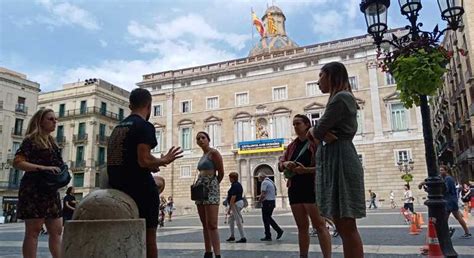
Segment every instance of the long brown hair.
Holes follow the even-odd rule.
[[[337,93],[344,90],[352,93],[351,86],[349,82],[347,70],[343,64],[339,62],[331,62],[324,65],[320,70],[329,78],[330,86],[330,99]]]
[[[48,134],[47,133],[46,135],[41,127],[41,123],[47,113],[54,112],[52,109],[40,109],[33,115],[28,125],[26,133],[26,137],[30,138],[32,141],[38,145],[43,148],[47,148],[49,149],[55,147],[53,146],[57,146],[52,136]]]

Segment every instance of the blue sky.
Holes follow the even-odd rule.
[[[42,92],[60,89],[62,84],[90,78],[101,78],[127,89],[132,89],[144,74],[222,61],[237,58],[246,57],[253,44],[258,40],[258,36],[251,24],[251,7],[260,18],[267,6],[273,3],[282,9],[286,17],[286,27],[288,35],[301,46],[365,34],[366,27],[363,15],[359,10],[360,0],[159,0],[77,0],[73,1],[41,0],[0,0],[0,66],[26,74],[28,78],[41,84]],[[437,22],[444,28],[445,23],[441,21],[436,1],[432,0],[425,0],[420,20],[425,24],[424,28],[430,31]],[[406,25],[405,19],[400,15],[398,1],[391,1],[392,5],[389,10],[389,27],[394,28]]]

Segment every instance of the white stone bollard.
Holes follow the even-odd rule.
[[[146,249],[145,220],[138,218],[138,209],[132,198],[120,191],[113,189],[101,189],[90,193],[80,202],[75,211],[72,220],[65,223],[62,245],[62,249],[63,257],[74,258],[108,258],[127,257],[142,258],[146,257]]]

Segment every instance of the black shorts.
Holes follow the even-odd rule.
[[[288,190],[288,193],[290,205],[294,204],[298,204],[307,203],[313,204],[316,202],[315,197],[314,176],[308,175],[295,175],[291,180],[291,185]]]
[[[158,220],[160,201],[159,194],[158,190],[156,186],[147,186],[140,189],[134,188],[124,189],[120,189],[126,193],[134,200],[137,205],[139,212],[139,217],[145,219],[146,223],[146,228],[157,228],[158,224]]]

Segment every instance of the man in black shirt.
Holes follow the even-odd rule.
[[[133,90],[130,95],[130,104],[131,114],[117,125],[114,129],[109,139],[107,151],[107,171],[109,179],[109,184],[112,188],[120,190],[131,196],[137,204],[139,211],[139,217],[146,219],[146,241],[147,257],[154,258],[158,257],[156,242],[156,231],[158,223],[159,197],[157,186],[150,172],[154,173],[159,171],[159,166],[165,166],[178,158],[182,158],[182,150],[178,147],[172,147],[166,155],[162,155],[161,158],[155,158],[150,152],[157,144],[154,126],[148,122],[151,112],[151,106],[152,98],[150,92],[144,89],[139,88]]]

